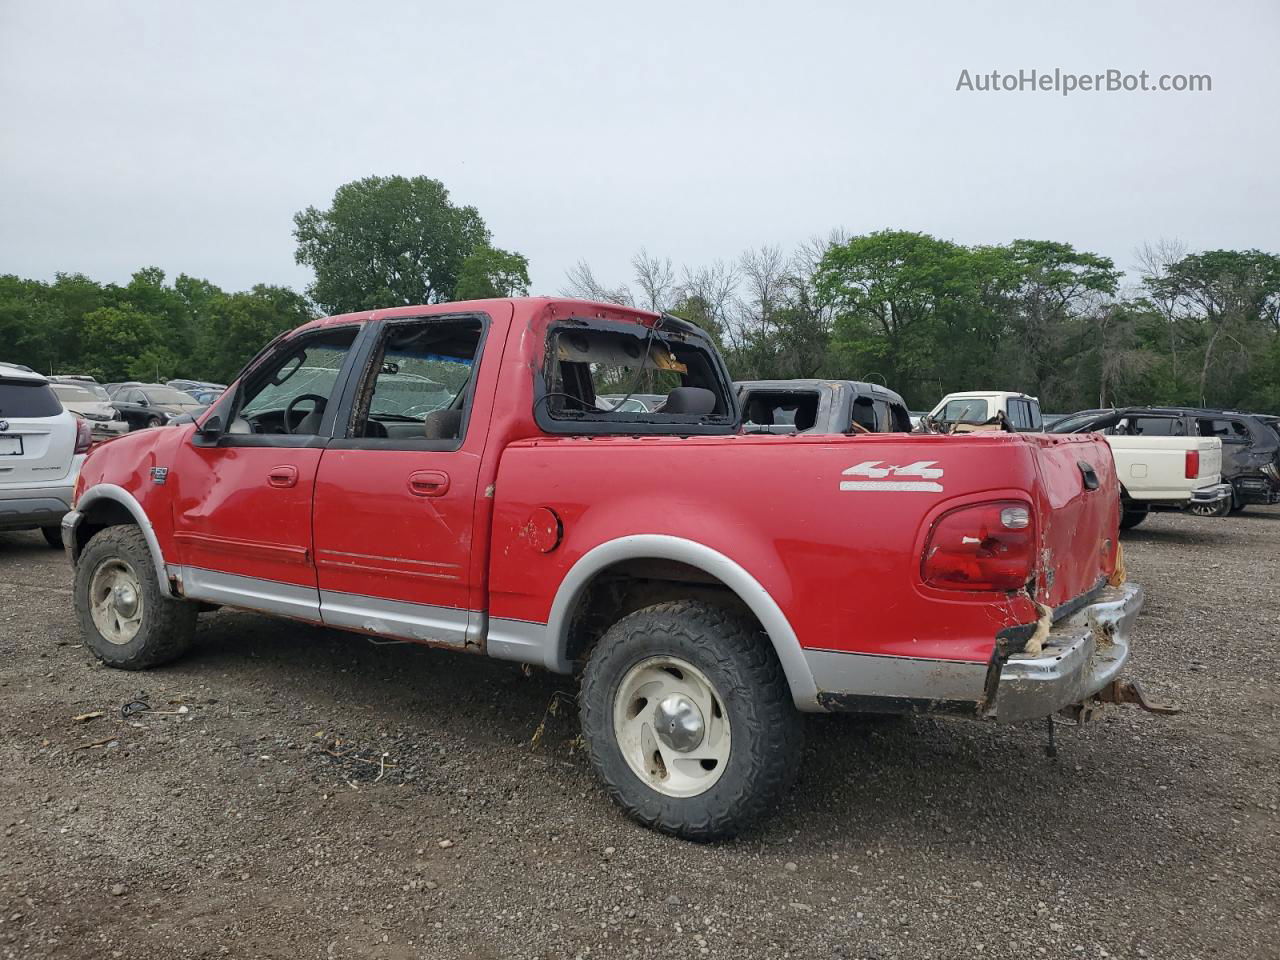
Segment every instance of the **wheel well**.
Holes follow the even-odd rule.
[[[745,602],[726,584],[695,566],[677,561],[652,558],[638,558],[618,562],[599,571],[583,588],[568,619],[568,635],[565,656],[570,661],[581,660],[610,626],[634,611],[661,602],[680,599],[693,599],[733,610],[765,632],[758,619]]]
[[[130,511],[118,501],[104,498],[97,500],[83,510],[81,521],[76,528],[75,535],[74,555],[76,559],[92,537],[102,530],[111,526],[129,524],[136,525],[137,521]]]

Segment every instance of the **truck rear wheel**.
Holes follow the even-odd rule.
[[[803,728],[777,658],[758,628],[728,611],[697,601],[659,603],[632,613],[611,627],[593,650],[584,671],[581,698],[581,726],[592,763],[614,801],[641,824],[687,839],[708,841],[732,837],[773,807],[795,777],[802,752]]]
[[[76,608],[86,646],[106,665],[123,669],[144,669],[176,659],[186,651],[195,635],[197,605],[166,596],[158,582],[150,551],[141,529],[128,524],[106,528],[91,539],[77,562],[74,587]]]

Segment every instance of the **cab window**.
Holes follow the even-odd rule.
[[[457,449],[465,437],[473,385],[483,342],[484,322],[479,316],[464,316],[387,323],[355,398],[345,447],[448,450]]]
[[[241,390],[237,409],[227,433],[235,435],[251,434],[309,436],[319,435],[326,411],[338,393],[339,376],[358,331],[356,327],[345,327],[284,342],[265,363],[250,374]]]
[[[656,328],[636,323],[577,322],[554,326],[549,334],[542,378],[535,393],[535,419],[544,430],[557,433],[728,433],[736,427],[736,405],[730,392],[728,378],[705,337],[694,326],[666,317]],[[645,411],[630,411],[624,401],[636,395],[656,395],[658,399]]]
[[[816,424],[820,396],[816,392],[788,391],[753,391],[743,398],[743,414],[744,428],[750,432],[753,428],[776,427],[792,427],[798,432],[810,429]]]

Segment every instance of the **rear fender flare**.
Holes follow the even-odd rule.
[[[75,510],[80,516],[81,522],[94,504],[100,501],[112,501],[123,507],[128,511],[143,534],[148,546],[155,569],[156,577],[162,591],[169,596],[176,596],[170,583],[164,558],[154,529],[143,507],[130,492],[115,484],[100,483],[93,486],[82,493],[75,505]]]
[[[736,561],[703,544],[669,535],[641,534],[621,537],[598,545],[582,556],[571,568],[558,588],[547,624],[548,635],[555,645],[555,663],[551,668],[568,672],[567,652],[571,616],[589,583],[602,570],[622,561],[640,559],[658,559],[684,563],[697,568],[721,581],[745,603],[762,625],[770,640],[782,667],[797,708],[803,711],[821,711],[815,682],[797,637],[787,618],[769,592]]]

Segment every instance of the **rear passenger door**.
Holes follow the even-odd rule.
[[[501,357],[483,352],[489,315],[468,313],[383,322],[343,410],[341,424],[318,466],[312,523],[322,620],[339,627],[458,646],[483,627],[483,550],[473,564],[477,532],[477,485],[491,407],[492,382],[481,387],[481,373],[492,377]]]

